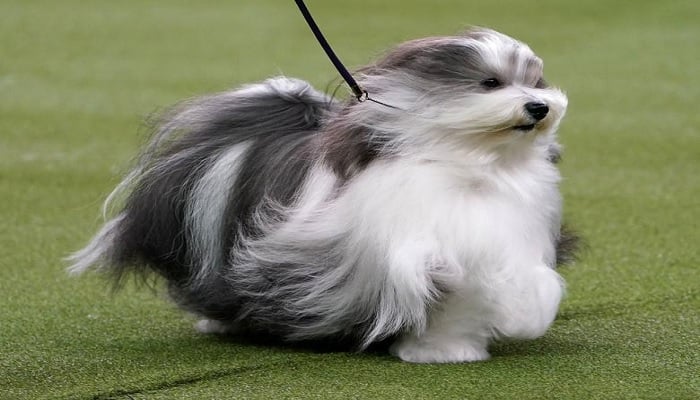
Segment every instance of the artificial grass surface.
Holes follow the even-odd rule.
[[[98,208],[144,140],[139,128],[143,116],[180,99],[283,73],[307,79],[322,89],[336,76],[290,1],[49,1],[3,0],[0,4],[0,242],[0,399],[106,398],[147,399],[299,398],[678,399],[700,398],[698,319],[700,183],[700,81],[698,77],[700,4],[696,1],[492,1],[309,1],[309,6],[347,65],[362,65],[383,49],[404,39],[454,32],[469,24],[490,26],[528,42],[545,60],[548,81],[561,85],[569,94],[570,108],[560,133],[566,147],[563,189],[568,217],[589,244],[577,265],[562,270],[570,289],[557,321],[545,337],[536,341],[494,345],[490,362],[459,365],[409,365],[382,354],[313,353],[305,350],[226,342],[194,334],[190,320],[152,291],[131,286],[113,297],[100,277],[67,278],[61,258],[84,243],[98,226]]]

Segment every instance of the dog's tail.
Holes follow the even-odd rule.
[[[92,268],[112,273],[118,282],[129,272],[155,272],[173,283],[190,281],[207,272],[213,265],[225,263],[226,251],[223,230],[227,228],[227,209],[231,188],[238,185],[236,171],[251,155],[250,149],[260,142],[299,140],[312,136],[318,129],[325,115],[334,107],[329,98],[303,81],[281,77],[231,91],[188,101],[168,112],[155,124],[154,135],[133,169],[105,201],[105,216],[113,214],[87,246],[69,257],[70,273],[80,273]]]

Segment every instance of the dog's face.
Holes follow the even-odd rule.
[[[400,45],[375,64],[363,70],[362,83],[373,97],[406,111],[402,117],[388,109],[382,111],[400,118],[413,129],[423,126],[423,135],[430,131],[450,132],[451,136],[476,137],[482,140],[503,142],[527,135],[541,135],[555,131],[566,110],[567,98],[560,90],[548,86],[543,77],[543,63],[528,46],[503,34],[488,29],[473,29],[459,36],[419,39]]]

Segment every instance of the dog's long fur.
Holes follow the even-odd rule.
[[[164,116],[139,162],[107,201],[118,210],[86,248],[72,256],[74,273],[94,267],[113,273],[118,279],[130,272],[154,271],[168,282],[172,298],[183,308],[205,318],[198,325],[202,331],[263,333],[290,342],[323,339],[354,341],[360,348],[387,338],[397,339],[390,351],[405,360],[419,362],[457,362],[487,359],[487,345],[492,338],[533,338],[542,335],[555,318],[564,283],[553,268],[567,253],[558,243],[571,244],[570,238],[562,236],[556,132],[567,105],[565,94],[543,82],[541,62],[526,45],[492,30],[474,29],[462,35],[421,39],[400,45],[376,63],[360,70],[359,82],[374,98],[392,106],[366,101],[334,101],[302,81],[283,77],[184,103]],[[548,111],[541,121],[525,109],[528,103],[546,104]]]

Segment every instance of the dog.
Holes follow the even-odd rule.
[[[562,228],[562,200],[558,189],[560,148],[555,135],[567,107],[567,96],[543,80],[543,63],[526,44],[490,29],[474,28],[454,36],[425,38],[402,43],[375,62],[358,70],[358,81],[376,101],[338,100],[318,91],[302,80],[283,77],[184,102],[165,113],[154,127],[154,135],[133,168],[105,202],[114,213],[85,248],[71,256],[72,274],[94,269],[110,273],[117,283],[130,273],[154,273],[166,281],[170,295],[179,306],[201,318],[195,328],[204,333],[264,335],[289,344],[317,341],[348,342],[360,351],[377,342],[390,341],[389,352],[404,361],[422,363],[457,363],[489,359],[488,345],[495,340],[530,339],[542,336],[555,319],[565,283],[554,268],[569,258],[574,237]]]

